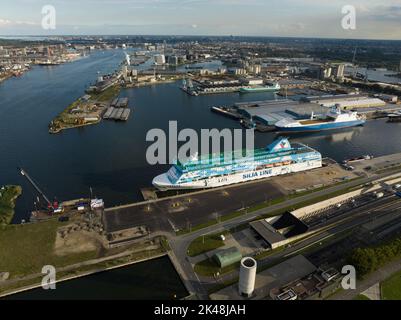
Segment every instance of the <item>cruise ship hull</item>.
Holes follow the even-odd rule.
[[[174,189],[176,190],[199,189],[213,188],[218,187],[261,179],[276,176],[309,170],[322,167],[322,162],[320,158],[316,160],[312,160],[300,163],[295,163],[288,165],[281,166],[258,170],[237,173],[230,175],[215,177],[179,184],[171,184],[166,174],[158,175],[152,182],[155,187],[162,191]]]
[[[331,130],[347,128],[353,127],[360,126],[364,125],[365,121],[363,120],[353,120],[355,121],[337,122],[329,123],[325,123],[314,125],[308,125],[292,126],[286,127],[276,126],[277,130],[281,132],[291,132],[295,133],[306,132],[316,132],[320,131]]]

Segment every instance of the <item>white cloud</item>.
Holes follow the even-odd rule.
[[[11,21],[6,19],[1,19],[0,17],[0,26],[8,25],[11,24]]]
[[[25,25],[30,26],[37,25],[37,23],[32,21],[23,21],[19,20],[13,21],[8,19],[4,19],[0,18],[0,27],[5,26],[10,26]]]

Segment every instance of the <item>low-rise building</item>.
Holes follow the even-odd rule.
[[[230,247],[232,248],[224,249],[219,251],[213,256],[215,261],[220,266],[218,267],[223,268],[231,265],[238,262],[242,260],[242,255],[238,248],[234,247]]]

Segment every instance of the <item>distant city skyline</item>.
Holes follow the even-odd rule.
[[[315,0],[117,0],[2,0],[0,15],[0,35],[110,35],[114,34],[129,35],[212,35],[302,37],[380,39],[390,39],[401,40],[401,5],[399,1],[389,0],[376,1],[370,0],[336,0],[325,3]],[[53,5],[56,10],[56,30],[45,30],[41,27],[42,9],[44,5]],[[356,30],[345,30],[340,26],[343,17],[342,8],[346,5],[353,5],[356,9]]]

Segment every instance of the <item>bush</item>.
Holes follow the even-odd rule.
[[[383,265],[393,260],[401,255],[401,238],[398,238],[388,243],[380,246],[369,248],[359,248],[355,249],[351,255],[348,260],[349,264],[353,265],[356,269],[360,278],[376,270]]]

